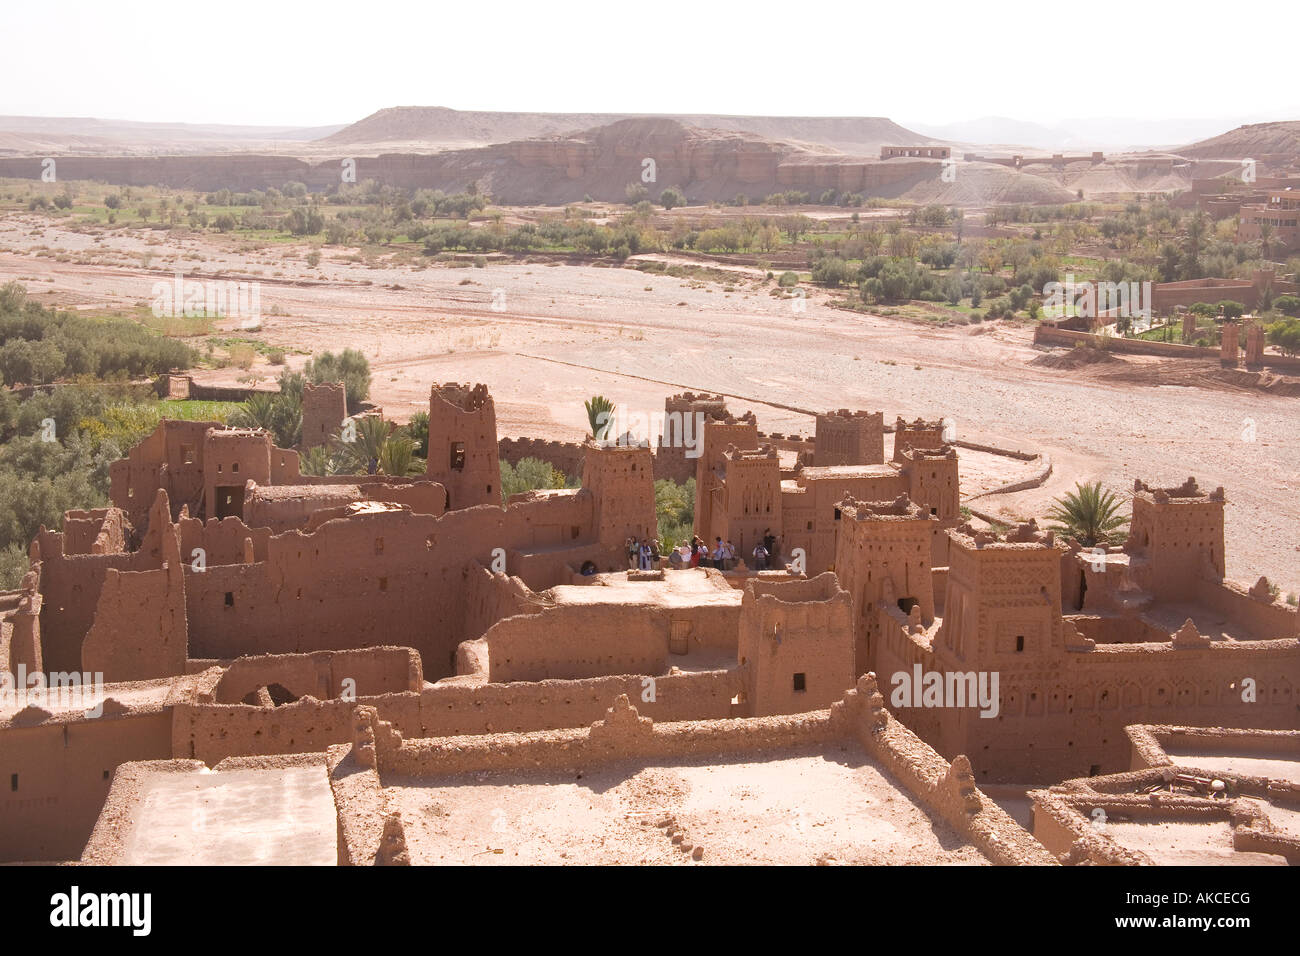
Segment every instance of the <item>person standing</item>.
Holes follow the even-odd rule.
[[[769,552],[761,541],[754,549],[753,553],[755,560],[755,566],[757,571],[763,571],[767,570],[767,561]]]

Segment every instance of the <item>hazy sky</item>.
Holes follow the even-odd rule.
[[[432,105],[504,111],[698,112],[792,115],[883,115],[902,121],[941,123],[994,115],[1052,124],[1066,117],[1226,117],[1300,119],[1300,95],[1286,41],[1300,21],[1296,0],[1206,7],[1132,0],[1095,0],[1086,4],[920,0],[887,4],[601,0],[597,2],[282,2],[278,0],[81,2],[8,0],[3,13],[8,41],[0,58],[0,113],[206,123],[316,125],[351,122],[387,105]]]

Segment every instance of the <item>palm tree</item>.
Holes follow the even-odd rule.
[[[232,413],[229,420],[232,426],[248,428],[259,428],[270,431],[275,418],[275,407],[274,398],[269,392],[254,392],[237,408]]]
[[[383,448],[390,434],[389,424],[377,415],[369,415],[351,420],[353,428],[347,430],[354,432],[352,440],[344,440],[342,432],[334,437],[333,442],[343,460],[342,470],[357,473],[375,474],[379,466]]]
[[[599,441],[605,440],[613,426],[613,414],[615,407],[613,403],[605,397],[598,395],[593,397],[584,403],[591,428],[591,437]]]
[[[1274,231],[1273,225],[1264,222],[1259,224],[1259,231],[1262,255],[1265,260],[1269,259]]]
[[[395,433],[385,440],[380,450],[378,462],[380,471],[385,475],[400,476],[424,474],[424,463],[415,457],[416,441],[405,434]]]
[[[301,442],[302,412],[300,395],[292,392],[271,393],[267,392],[255,392],[230,415],[230,424],[237,427],[260,428],[271,433],[277,446],[283,448],[292,448]]]
[[[301,474],[321,477],[338,473],[339,465],[339,455],[331,453],[326,445],[317,445],[299,453],[299,469]]]
[[[1058,522],[1048,529],[1074,538],[1083,546],[1089,548],[1101,545],[1119,545],[1127,536],[1127,532],[1119,530],[1129,519],[1117,513],[1122,501],[1112,492],[1103,490],[1100,480],[1088,484],[1076,483],[1075,490],[1057,499],[1049,517]]]

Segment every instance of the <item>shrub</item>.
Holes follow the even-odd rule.
[[[823,257],[812,268],[812,279],[815,283],[831,287],[837,287],[849,279],[850,271],[844,260],[837,257]]]
[[[368,397],[371,380],[371,374],[368,361],[362,353],[356,350],[346,349],[339,356],[327,351],[309,359],[303,370],[304,376],[314,384],[329,383],[343,381],[345,387],[348,409],[354,414]]]
[[[670,186],[661,193],[659,199],[660,203],[667,211],[679,206],[684,206],[688,203],[683,193],[678,187]]]

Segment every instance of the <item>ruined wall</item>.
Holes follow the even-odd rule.
[[[250,565],[210,566],[201,575],[186,570],[191,657],[226,659],[245,654],[348,649],[398,640],[419,650],[427,673],[432,679],[453,674],[455,646],[482,633],[466,631],[466,621],[482,621],[481,612],[467,613],[467,582],[477,565],[490,567],[494,548],[544,549],[591,538],[593,494],[584,490],[504,508],[488,506],[455,511],[437,518],[401,510],[356,515],[323,523],[313,533],[291,532],[269,538],[266,559]],[[520,574],[530,586],[549,587],[557,581],[535,582]]]
[[[843,726],[924,806],[937,814],[999,865],[1051,865],[1055,859],[1001,808],[979,790],[968,759],[962,753],[951,758],[951,763],[917,734],[887,713],[882,696],[889,692],[877,684],[874,673],[861,676],[855,688],[831,708],[832,725]]]
[[[30,726],[0,725],[0,837],[0,862],[76,860],[89,838],[109,790],[115,767],[127,761],[167,758],[171,755],[171,713],[155,706],[116,716],[106,711],[102,717],[47,721]]]
[[[164,537],[163,567],[157,570],[131,571],[108,569],[95,607],[94,620],[84,639],[81,650],[82,669],[93,673],[102,673],[105,682],[141,681],[184,673],[188,649],[185,588],[177,532],[169,530]]]
[[[452,774],[480,771],[587,766],[613,759],[702,757],[715,754],[764,752],[831,741],[835,733],[825,712],[792,716],[720,721],[667,722],[641,717],[642,707],[631,708],[629,698],[624,694],[589,728],[523,734],[510,740],[500,736],[405,740],[399,739],[377,747],[380,774],[420,776]]]
[[[133,532],[130,522],[125,513],[117,507],[84,511],[77,510],[65,512],[62,531],[62,546],[64,555],[119,553],[125,550]]]
[[[1299,616],[1296,608],[1271,598],[1267,591],[1262,594],[1248,592],[1238,584],[1226,581],[1220,584],[1208,584],[1197,591],[1197,599],[1235,623],[1242,625],[1255,637],[1264,639],[1288,637],[1300,634]]]
[[[61,535],[49,531],[38,534],[35,544],[40,556],[40,589],[43,601],[40,611],[40,627],[43,659],[47,669],[62,671],[80,670],[82,661],[82,642],[93,621],[103,584],[110,570],[143,571],[159,566],[145,553],[63,556],[61,546]]]
[[[245,563],[245,540],[252,540],[255,560],[265,560],[271,530],[261,527],[251,527],[239,518],[229,517],[222,520],[211,518],[205,522],[195,518],[182,517],[178,523],[180,534],[180,552],[182,562],[193,567],[197,557],[194,553],[196,549],[202,549],[204,564],[216,565]]]
[[[208,429],[224,427],[218,422],[196,422],[164,420],[152,433],[129,450],[126,458],[110,464],[110,498],[113,505],[125,511],[136,528],[143,528],[147,523],[149,509],[159,488],[165,491],[171,505],[171,518],[176,519],[183,507],[188,506],[192,515],[200,515],[204,502],[204,457],[205,435]]]
[[[479,642],[484,648],[490,682],[572,679],[622,674],[662,675],[671,664],[689,661],[690,652],[670,653],[670,638],[680,631],[686,648],[693,642],[702,649],[735,651],[740,612],[738,606],[704,604],[687,608],[672,608],[654,604],[548,606],[535,614],[504,619],[489,628]]]
[[[345,690],[360,698],[399,692],[421,692],[424,688],[421,663],[413,649],[398,647],[372,647],[359,650],[289,655],[261,655],[239,658],[225,669],[212,691],[213,702],[227,704],[239,703],[262,687],[279,684],[297,699],[310,695],[321,701],[343,696]],[[345,688],[344,681],[352,681],[351,685]]]
[[[482,504],[500,504],[500,475],[494,403],[485,384],[471,386],[449,383],[432,388],[430,397],[428,454],[425,474],[445,486],[448,509],[460,509]]]

